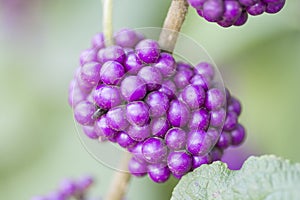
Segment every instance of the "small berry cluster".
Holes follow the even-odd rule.
[[[87,196],[87,192],[90,187],[93,183],[93,178],[89,176],[84,176],[86,177],[82,177],[78,180],[77,181],[69,179],[62,180],[57,190],[54,191],[44,196],[35,196],[30,199],[33,200],[72,200],[70,199],[79,200],[88,200]]]
[[[197,10],[198,15],[204,18],[210,22],[214,22],[218,23],[221,27],[240,26],[245,24],[248,18],[248,14],[255,16],[264,13],[264,12],[272,14],[279,12],[283,7],[285,3],[285,0],[188,0],[189,4]]]
[[[231,145],[238,145],[244,140],[245,132],[244,128],[238,124],[238,117],[241,111],[240,102],[223,89],[218,87],[215,76],[215,71],[212,65],[206,62],[202,62],[193,67],[189,64],[181,61],[175,61],[173,55],[161,50],[157,41],[143,38],[140,34],[132,30],[126,29],[115,34],[115,45],[105,47],[102,34],[97,34],[92,41],[93,47],[83,52],[80,58],[81,66],[70,85],[69,96],[69,103],[74,109],[74,116],[78,123],[82,125],[83,131],[91,139],[106,140],[117,143],[122,147],[127,149],[133,156],[129,164],[129,171],[136,176],[143,176],[148,173],[150,178],[156,182],[165,182],[172,173],[177,179],[204,163],[208,163],[221,158],[223,149]]]

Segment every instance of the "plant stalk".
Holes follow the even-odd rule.
[[[113,25],[112,20],[113,16],[113,0],[103,0],[103,30],[105,42],[105,45],[108,46],[113,45]]]

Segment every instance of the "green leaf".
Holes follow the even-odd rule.
[[[287,160],[271,155],[265,155],[267,156],[255,157],[251,157],[246,161],[241,169],[237,171],[229,170],[226,164],[219,161],[209,165],[203,165],[194,171],[184,176],[174,189],[171,200],[252,200],[289,200],[300,199],[300,163],[294,164]]]

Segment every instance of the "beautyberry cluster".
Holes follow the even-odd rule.
[[[193,67],[193,66],[185,62],[175,60],[172,54],[162,51],[157,41],[145,38],[133,30],[125,29],[115,34],[115,45],[105,47],[103,35],[98,33],[92,40],[92,47],[81,54],[80,61],[80,66],[70,86],[69,93],[69,103],[73,108],[76,121],[82,125],[83,132],[91,139],[108,140],[117,144],[131,152],[132,158],[128,166],[131,173],[136,176],[143,176],[147,174],[154,182],[165,182],[172,173],[177,179],[203,164],[221,159],[223,149],[231,145],[239,145],[244,140],[245,130],[237,121],[241,111],[241,106],[238,100],[231,96],[228,91],[220,87],[216,79],[214,68],[210,63],[202,62]]]
[[[86,177],[82,177],[76,181],[69,179],[62,180],[59,186],[56,190],[52,192],[47,195],[41,196],[35,196],[30,199],[33,200],[89,200],[89,198],[87,198],[87,194],[88,190],[93,183],[93,178],[89,176],[84,176]]]
[[[255,16],[260,15],[265,12],[271,14],[279,12],[283,7],[285,3],[285,0],[188,0],[190,5],[197,10],[198,15],[204,18],[210,22],[215,22],[223,27],[238,26],[245,24],[248,18],[248,14]]]

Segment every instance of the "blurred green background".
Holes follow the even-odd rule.
[[[0,150],[0,189],[1,199],[12,200],[30,199],[32,195],[46,193],[55,188],[60,179],[67,177],[78,177],[83,174],[91,174],[97,178],[97,186],[91,191],[96,195],[104,195],[113,171],[94,160],[84,149],[78,139],[72,116],[72,112],[67,103],[68,85],[78,64],[78,58],[81,51],[89,46],[91,37],[102,29],[102,6],[100,0],[51,0],[0,0]],[[225,29],[205,21],[196,15],[194,10],[190,9],[182,31],[196,40],[207,50],[218,66],[223,76],[224,81],[234,95],[242,101],[243,107],[241,121],[247,129],[248,134],[247,141],[243,148],[254,154],[275,154],[291,160],[300,162],[299,140],[300,103],[300,0],[288,0],[284,9],[277,15],[264,14],[257,17],[251,17],[245,26]],[[170,1],[152,0],[114,0],[114,30],[124,27],[161,27]],[[173,178],[167,184],[154,184],[147,177],[141,179],[133,178],[129,188],[128,199],[168,199],[176,182]]]

